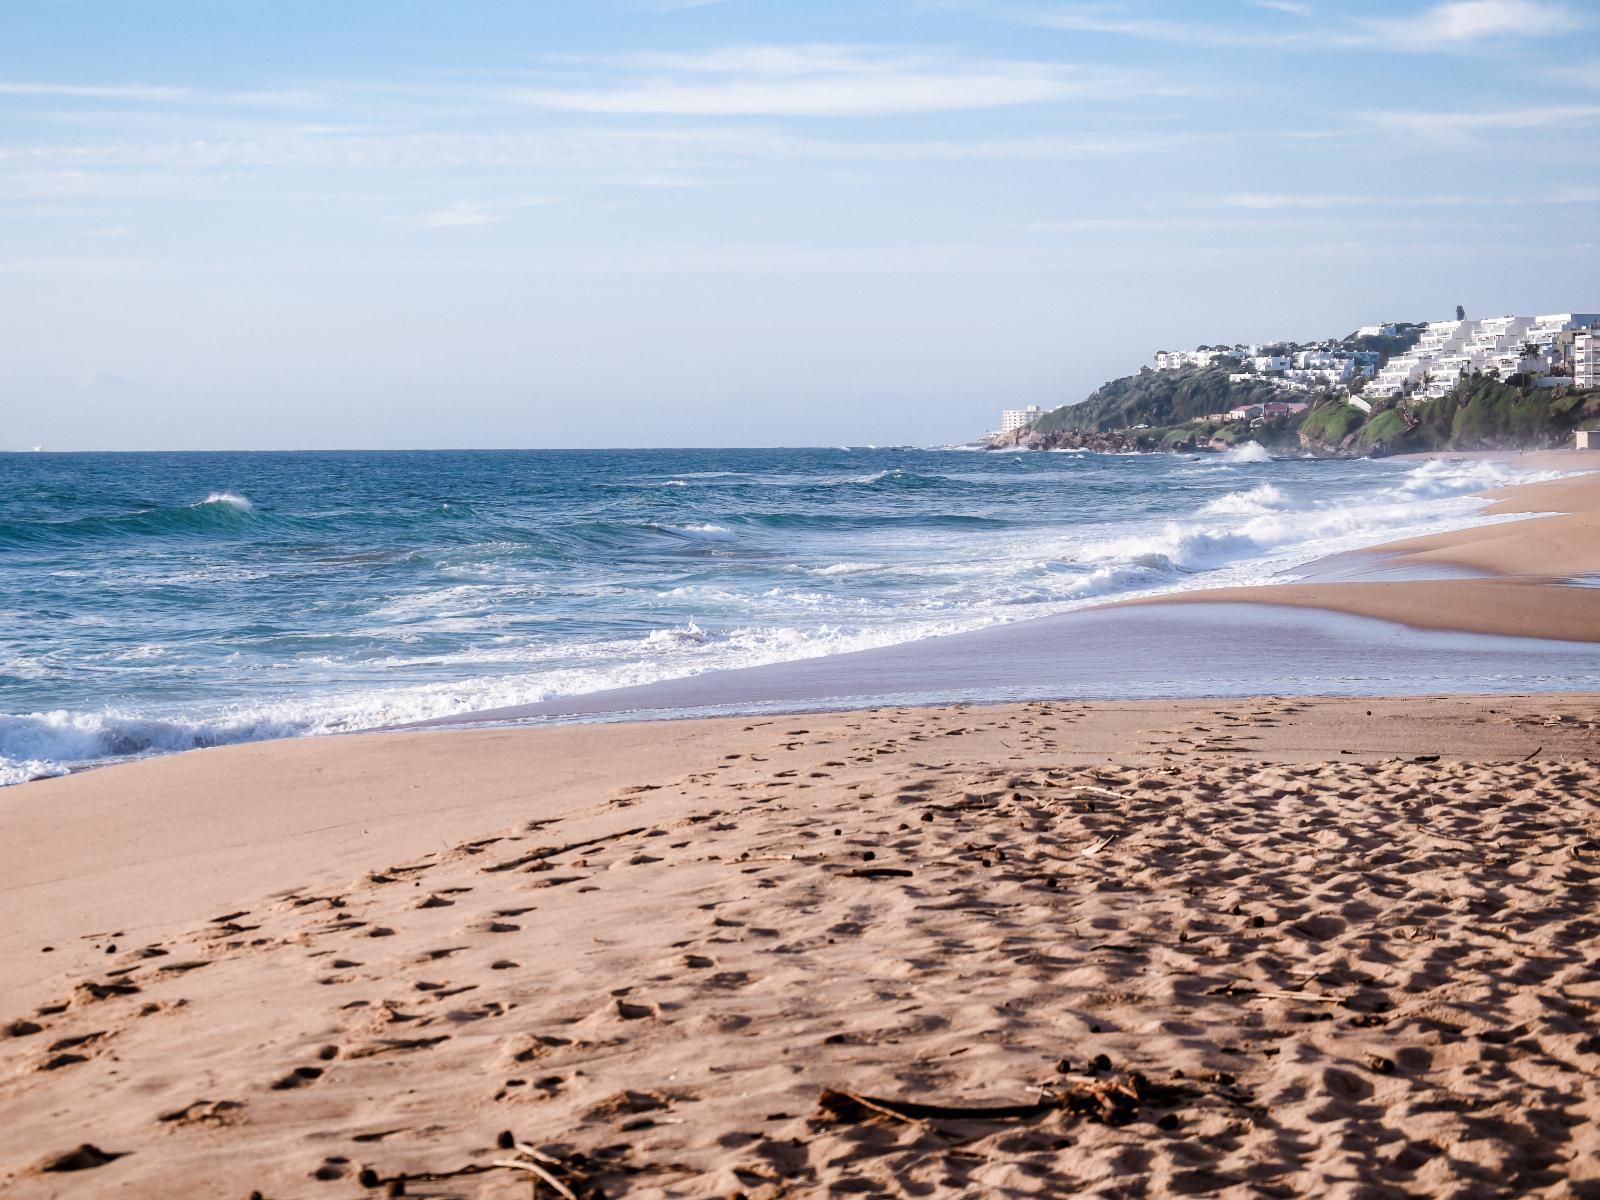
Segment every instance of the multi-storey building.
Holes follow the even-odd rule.
[[[1045,414],[1039,405],[1030,405],[1023,409],[1017,410],[1003,410],[1002,414],[1001,433],[1008,433],[1027,428]]]
[[[1576,331],[1573,340],[1572,356],[1575,386],[1586,389],[1600,388],[1600,329],[1592,328]]]
[[[1163,351],[1157,352],[1154,358],[1154,364],[1157,370],[1177,369],[1196,366],[1209,366],[1225,354],[1221,351],[1202,350],[1190,351]]]
[[[1404,354],[1393,357],[1377,374],[1365,394],[1379,399],[1415,391],[1431,398],[1446,395],[1466,376],[1475,372],[1494,373],[1503,378],[1517,374],[1548,375],[1554,366],[1556,343],[1563,333],[1592,326],[1598,318],[1591,314],[1559,313],[1531,317],[1501,316],[1474,321],[1429,322],[1417,344]]]

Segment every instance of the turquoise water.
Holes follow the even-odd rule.
[[[1471,492],[1524,476],[1496,464],[1270,460],[1256,448],[1226,456],[1125,456],[871,449],[536,452],[0,455],[0,783],[108,759],[255,738],[360,729],[894,643],[1074,609],[1116,596],[1266,580],[1320,555],[1477,520]]]

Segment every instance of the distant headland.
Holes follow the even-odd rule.
[[[1248,440],[1276,449],[1327,456],[1383,455],[1410,451],[1542,448],[1571,444],[1575,431],[1600,427],[1600,315],[1593,312],[1469,319],[1459,306],[1453,320],[1370,324],[1342,337],[1313,341],[1199,346],[1193,350],[1161,350],[1135,374],[1111,380],[1082,401],[1047,411],[1035,406],[1004,411],[1000,430],[983,439],[987,448],[1082,449],[1120,452],[1222,450]]]

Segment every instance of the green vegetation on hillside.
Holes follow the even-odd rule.
[[[1554,436],[1562,441],[1575,425],[1573,396],[1555,397],[1552,390],[1531,389],[1526,393],[1493,379],[1479,379],[1457,391],[1456,395],[1431,402],[1429,407],[1440,406],[1437,413],[1424,411],[1423,422],[1430,429],[1442,426],[1446,412],[1450,420],[1450,443],[1453,448],[1468,449],[1510,445],[1531,445],[1547,442]]]
[[[1576,428],[1600,427],[1600,392],[1575,393],[1569,387],[1537,388],[1519,375],[1504,383],[1496,377],[1473,375],[1445,397],[1424,401],[1419,399],[1379,400],[1370,415],[1342,394],[1293,392],[1275,383],[1272,377],[1242,370],[1239,359],[1225,356],[1211,366],[1166,370],[1143,368],[1136,374],[1107,382],[1082,402],[1048,412],[1027,430],[1007,437],[1003,444],[1028,444],[1040,448],[1064,445],[1081,449],[1199,450],[1220,448],[1250,439],[1271,446],[1337,454],[1387,454],[1410,450],[1519,448],[1564,445]],[[1337,344],[1347,351],[1374,351],[1384,360],[1415,345],[1423,326],[1401,323],[1389,335],[1344,337]],[[1312,404],[1304,414],[1248,422],[1205,419],[1237,408],[1302,397]],[[1262,348],[1264,353],[1287,354],[1306,347],[1288,343]]]
[[[1232,408],[1282,398],[1266,378],[1230,384],[1228,374],[1239,369],[1237,364],[1158,371],[1146,368],[1135,375],[1106,382],[1082,403],[1055,409],[1036,422],[1032,429],[1045,434],[1071,430],[1098,431],[1130,429],[1136,426],[1169,427]]]
[[[1515,386],[1490,377],[1474,376],[1443,397],[1382,408],[1362,424],[1346,449],[1358,453],[1393,453],[1406,451],[1504,449],[1551,447],[1569,444],[1573,431],[1600,417],[1600,393]],[[1311,420],[1330,421],[1321,415],[1326,409],[1316,409],[1301,427],[1302,439],[1338,447],[1350,433],[1335,437],[1331,427],[1324,436],[1313,432],[1321,428]]]
[[[1330,399],[1316,405],[1306,413],[1299,427],[1301,442],[1329,447],[1338,447],[1345,438],[1361,426],[1367,415],[1360,410],[1340,400]]]

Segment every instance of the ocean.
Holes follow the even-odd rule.
[[[898,449],[61,454],[0,454],[0,783],[13,783],[114,759],[254,739],[368,729],[713,672],[896,644],[1081,608],[1107,599],[1286,578],[1315,558],[1392,539],[1479,523],[1482,488],[1538,477],[1513,463],[1276,459],[1253,446],[1222,455],[1187,456]]]

